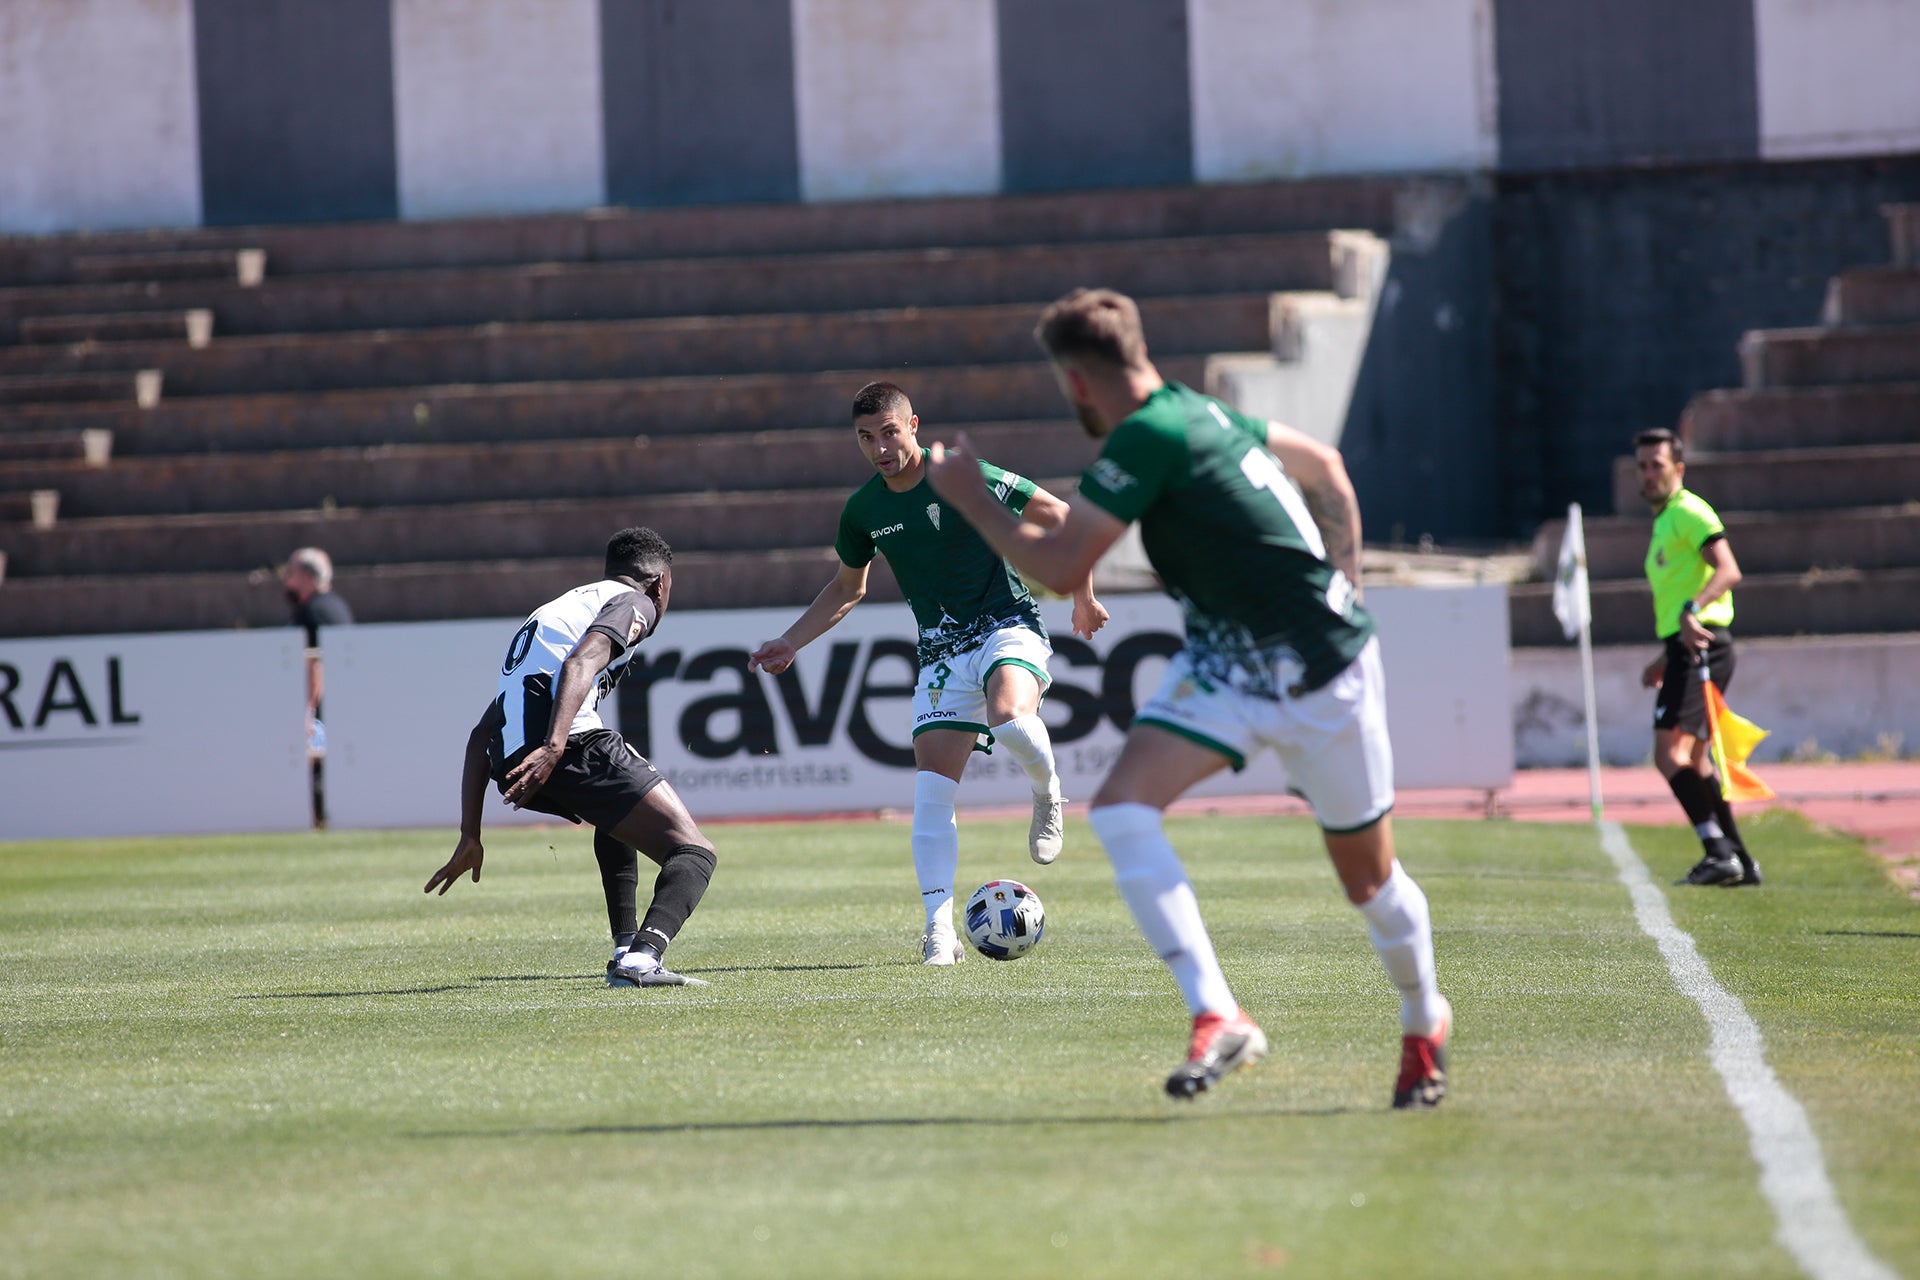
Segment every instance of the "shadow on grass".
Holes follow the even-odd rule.
[[[812,1119],[776,1119],[730,1122],[691,1122],[623,1125],[596,1125],[490,1130],[418,1131],[401,1135],[421,1141],[494,1138],[519,1139],[534,1137],[651,1136],[810,1130],[989,1128],[1023,1129],[1053,1126],[1154,1126],[1195,1123],[1241,1122],[1250,1119],[1293,1119],[1331,1117],[1371,1113],[1368,1107],[1303,1107],[1208,1113],[1185,1109],[1158,1116],[1062,1116],[1028,1117],[978,1116]]]
[[[1822,936],[1843,936],[1904,939],[1913,939],[1920,938],[1920,932],[1908,931],[1829,930],[1824,930]]]
[[[239,995],[234,999],[251,1000],[336,999],[365,997],[440,994],[449,992],[479,990],[482,983],[525,982],[557,982],[602,981],[601,974],[565,974],[561,975],[484,975],[467,982],[406,988],[300,992],[262,993]]]

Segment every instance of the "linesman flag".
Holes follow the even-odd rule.
[[[1570,505],[1567,524],[1558,558],[1557,573],[1552,598],[1553,612],[1561,624],[1567,638],[1575,639],[1590,622],[1589,585],[1581,508],[1577,503]]]
[[[1704,682],[1711,736],[1710,749],[1721,784],[1723,795],[1728,801],[1754,801],[1774,798],[1775,793],[1745,765],[1752,751],[1770,732],[1730,711],[1718,686],[1709,679]]]

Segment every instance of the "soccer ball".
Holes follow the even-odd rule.
[[[1010,880],[996,880],[980,886],[970,897],[965,907],[964,926],[969,943],[982,955],[995,960],[1013,960],[1025,955],[1040,944],[1045,926],[1045,912],[1039,897],[1024,884]]]

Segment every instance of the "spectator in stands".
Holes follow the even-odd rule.
[[[292,610],[291,623],[305,629],[306,710],[305,719],[312,773],[314,825],[326,826],[322,760],[325,750],[325,733],[321,715],[321,701],[324,689],[320,634],[322,627],[351,624],[354,620],[349,604],[332,590],[332,565],[329,555],[318,547],[296,549],[281,573],[284,590]]]
[[[1706,501],[1684,488],[1684,445],[1672,431],[1662,429],[1640,432],[1633,441],[1642,495],[1656,515],[1644,567],[1652,590],[1657,636],[1665,647],[1643,670],[1643,686],[1657,690],[1654,719],[1654,760],[1702,843],[1703,855],[1682,882],[1696,885],[1759,886],[1762,872],[1744,846],[1711,758],[1706,699],[1699,672],[1703,666],[1723,692],[1734,675],[1735,657],[1730,627],[1734,614],[1732,590],[1742,576],[1719,516]]]

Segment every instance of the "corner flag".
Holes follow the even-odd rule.
[[[1710,748],[1724,797],[1729,801],[1748,801],[1774,798],[1775,793],[1746,767],[1746,762],[1752,751],[1770,732],[1730,711],[1719,688],[1709,679],[1704,684],[1711,733]]]
[[[1567,524],[1558,558],[1557,574],[1552,599],[1553,611],[1569,640],[1577,637],[1590,621],[1590,593],[1581,508],[1577,503],[1569,506]]]

